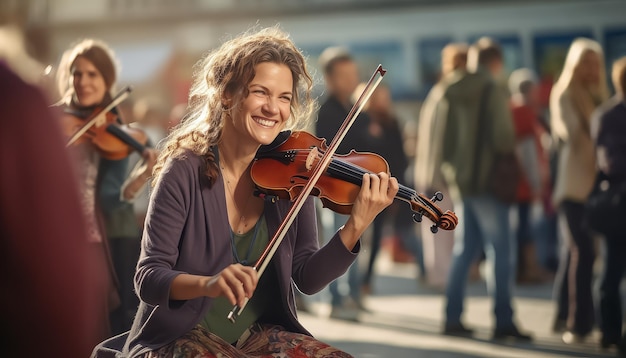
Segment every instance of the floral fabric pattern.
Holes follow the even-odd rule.
[[[249,330],[251,335],[244,341],[234,346],[208,331],[199,325],[186,334],[175,341],[157,350],[144,354],[141,358],[271,358],[352,358],[351,355],[307,335],[286,331],[283,327],[269,324],[254,324]]]

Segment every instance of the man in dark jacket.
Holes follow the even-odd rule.
[[[326,139],[326,144],[330,143],[347,116],[353,104],[351,100],[353,94],[359,83],[359,75],[357,65],[350,54],[345,49],[338,47],[332,47],[326,49],[321,55],[319,61],[324,74],[328,97],[319,110],[316,125],[316,136]],[[332,298],[331,302],[332,306],[331,317],[340,319],[357,320],[358,316],[358,310],[361,306],[360,295],[360,283],[356,262],[351,267],[348,274],[349,296],[352,302],[346,299],[338,287],[342,280],[337,280],[329,285]],[[337,154],[347,154],[353,149],[357,151],[366,151],[373,148],[373,144],[367,132],[370,120],[366,114],[362,113],[357,118],[347,133],[337,150]],[[337,229],[344,224],[347,217],[339,214],[331,215],[326,210],[319,213],[323,223],[334,223],[324,225],[324,237],[330,238]]]
[[[592,135],[595,139],[597,151],[597,162],[600,170],[608,179],[611,186],[626,185],[626,102],[625,98],[626,82],[626,56],[614,62],[612,77],[616,92],[616,96],[600,107],[592,118]],[[622,229],[615,232],[607,232],[604,238],[605,250],[602,250],[604,265],[600,284],[601,346],[607,348],[612,345],[617,345],[621,355],[626,357],[626,332],[622,332],[622,312],[620,294],[620,284],[626,272],[626,243],[624,231]],[[622,215],[618,214],[614,220],[622,220]],[[626,211],[624,207],[622,212]]]

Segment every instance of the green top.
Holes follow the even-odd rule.
[[[236,342],[248,327],[257,321],[267,309],[270,303],[272,296],[271,284],[263,284],[259,282],[254,294],[234,324],[227,319],[228,313],[232,310],[233,306],[226,297],[219,297],[213,300],[213,304],[200,323],[205,328],[210,332],[219,336],[227,342],[232,343]],[[265,218],[262,216],[252,230],[240,235],[231,232],[231,243],[233,242],[236,249],[236,256],[233,252],[234,260],[240,259],[243,261],[247,261],[247,265],[253,265],[258,259],[269,242],[269,236]],[[273,275],[265,275],[262,277],[269,276]]]

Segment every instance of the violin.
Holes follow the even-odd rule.
[[[312,169],[316,166],[327,148],[324,140],[304,131],[296,131],[292,133],[287,131],[280,134],[276,141],[265,148],[260,149],[251,166],[250,174],[257,187],[258,195],[294,200],[300,193],[310,178]],[[376,153],[358,152],[353,150],[349,154],[333,156],[326,170],[320,177],[310,194],[319,197],[324,206],[337,213],[350,214],[355,200],[361,188],[363,174],[368,173],[390,172],[387,161]],[[452,230],[458,225],[458,218],[450,211],[443,212],[435,203],[443,199],[443,194],[437,193],[430,199],[410,188],[400,185],[396,199],[409,203],[413,212],[413,220],[421,223],[423,215],[432,221],[431,232],[436,233],[439,229]]]
[[[126,87],[108,104],[102,107],[98,106],[92,109],[86,111],[82,110],[66,109],[65,114],[61,119],[61,125],[65,133],[69,138],[66,146],[78,145],[82,143],[89,142],[93,144],[103,158],[111,160],[119,160],[127,157],[134,149],[140,153],[144,151],[148,138],[145,132],[137,128],[133,128],[121,123],[119,116],[115,110],[115,106],[127,97],[131,87]]]

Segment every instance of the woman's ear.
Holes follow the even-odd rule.
[[[221,100],[222,107],[223,109],[227,109],[231,108],[233,100],[232,98],[233,98],[232,94],[225,92],[222,97]]]

